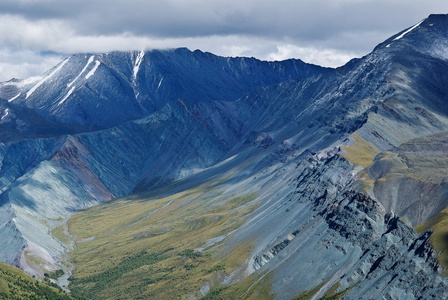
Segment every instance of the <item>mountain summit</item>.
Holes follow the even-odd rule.
[[[299,60],[290,60],[282,62],[262,62],[255,59],[243,58],[224,58],[197,50],[191,53],[187,48],[166,51],[114,52],[100,55],[84,54],[69,57],[43,75],[21,81],[13,80],[3,83],[0,87],[0,92],[11,112],[30,109],[39,121],[48,123],[47,131],[56,130],[62,126],[67,133],[72,133],[109,128],[126,122],[144,117],[158,110],[168,102],[179,99],[194,103],[210,101],[234,101],[255,89],[304,76],[318,73],[322,68],[304,63]],[[35,134],[49,134],[43,129]],[[22,133],[23,129],[16,129]],[[55,133],[60,134],[61,129]]]
[[[448,15],[433,15],[386,40],[365,56],[333,70],[298,61],[266,62],[250,58],[226,58],[187,49],[82,54],[69,57],[41,76],[0,83],[0,158],[0,237],[5,242],[0,254],[0,259],[40,278],[49,276],[74,295],[95,299],[188,297],[194,299],[203,297],[252,299],[267,298],[282,299],[336,297],[348,299],[423,299],[448,297],[448,283],[442,275],[447,265],[446,248],[446,216],[448,133],[448,30]]]

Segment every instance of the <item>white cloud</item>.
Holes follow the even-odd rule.
[[[22,50],[17,46],[13,49],[6,49],[3,43],[3,50],[0,50],[0,81],[8,80],[12,78],[24,78],[41,74],[55,65],[67,55],[74,53],[101,53],[113,51],[123,51],[147,49],[160,49],[186,47],[192,50],[198,49],[223,56],[243,56],[254,57],[264,60],[281,60],[289,58],[299,58],[306,62],[328,66],[338,66],[343,64],[353,57],[363,53],[346,53],[332,49],[305,47],[290,44],[286,44],[274,39],[265,39],[257,37],[234,35],[221,36],[219,35],[199,37],[169,38],[154,38],[143,36],[136,36],[128,33],[118,35],[98,36],[85,36],[72,34],[60,35],[58,39],[52,39],[51,47],[40,47],[33,42],[28,44],[29,48],[38,50],[49,51],[66,54],[41,56],[40,52],[28,50]],[[36,29],[37,34],[40,35],[41,29]]]
[[[19,16],[7,15],[0,15],[0,28],[2,28],[2,33],[0,36],[0,48],[5,48],[44,51],[49,50],[53,50],[53,45],[57,44],[66,40],[72,35],[73,31],[67,26],[65,22],[57,20],[50,20],[32,21]]]
[[[289,58],[299,58],[307,62],[328,66],[339,66],[352,58],[367,54],[378,44],[399,31],[416,23],[431,13],[447,13],[448,4],[447,0],[431,0],[422,7],[421,0],[298,0],[280,0],[276,1],[260,0],[125,0],[80,0],[76,1],[62,0],[1,0],[0,5],[0,27],[2,31],[0,38],[0,56],[4,57],[0,62],[0,80],[36,75],[45,71],[50,62],[67,55],[82,52],[103,52],[163,48],[187,47],[193,50],[198,49],[224,56],[249,56],[270,60],[279,60]],[[39,55],[46,52],[64,53],[59,56]]]
[[[0,52],[0,81],[5,81],[14,78],[23,79],[32,76],[40,74],[53,67],[62,60],[63,57],[58,55],[44,55],[30,51],[24,50],[16,51],[11,51],[7,49],[2,49]]]
[[[358,53],[349,53],[341,51],[334,49],[319,49],[312,47],[302,47],[291,45],[279,45],[276,52],[269,53],[267,59],[270,60],[283,60],[291,58],[299,58],[306,62],[329,67],[336,67],[341,66],[348,62],[352,58],[359,56]]]

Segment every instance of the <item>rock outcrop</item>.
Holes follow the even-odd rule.
[[[329,69],[306,64],[298,60],[267,62],[244,58],[225,58],[186,49],[71,56],[41,76],[24,80],[12,80],[0,84],[0,217],[0,237],[5,245],[0,251],[0,260],[20,267],[37,276],[61,268],[69,275],[71,265],[63,262],[69,247],[54,236],[56,227],[60,230],[72,213],[132,193],[171,194],[219,178],[213,188],[216,192],[237,195],[250,192],[258,194],[252,201],[257,206],[238,228],[219,239],[221,248],[228,250],[251,240],[252,247],[245,263],[231,273],[215,280],[230,286],[251,274],[269,286],[275,299],[289,299],[313,290],[313,298],[338,295],[347,299],[423,299],[447,297],[447,281],[440,274],[444,269],[431,245],[431,235],[441,232],[428,222],[424,232],[418,233],[412,228],[431,220],[446,208],[446,188],[448,113],[448,57],[446,53],[448,16],[432,15],[419,24],[388,39],[363,58],[353,60],[341,68]],[[224,172],[230,172],[226,179],[218,177]]]

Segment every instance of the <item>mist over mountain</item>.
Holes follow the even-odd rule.
[[[360,299],[445,299],[448,295],[447,281],[443,275],[448,265],[446,235],[448,127],[448,15],[433,15],[382,42],[369,54],[333,70],[295,60],[267,62],[251,58],[227,58],[185,49],[71,55],[40,77],[0,82],[0,238],[3,242],[0,259],[41,279],[62,269],[52,280],[75,295],[94,299],[186,297],[190,298],[293,299],[297,297]]]

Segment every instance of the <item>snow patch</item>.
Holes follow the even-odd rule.
[[[40,86],[46,81],[52,77],[61,70],[64,65],[68,62],[69,58],[67,58],[62,62],[47,76],[42,79],[34,86],[27,92],[26,99],[27,99],[34,93],[36,89]]]
[[[72,87],[66,95],[58,104],[58,106],[62,104],[72,93],[74,91],[75,87]]]
[[[135,81],[139,70],[139,68],[141,63],[145,54],[146,53],[142,50],[137,57],[135,63],[133,71],[133,78]]]
[[[92,55],[89,59],[84,68],[83,69],[76,78],[67,85],[69,87],[71,87],[76,80],[85,72],[89,65],[93,62],[94,58],[94,55]]]
[[[156,89],[159,89],[163,81],[164,77],[162,77],[158,85],[158,88]]]
[[[412,27],[407,30],[399,36],[394,39],[393,41],[398,40],[402,38],[407,34],[419,26],[424,20],[421,21]]]
[[[407,30],[397,37],[393,39],[393,41],[400,40],[402,38],[407,34],[419,26],[424,20],[421,21]],[[386,48],[389,48],[391,45],[391,43],[387,45],[386,44]]]
[[[5,86],[15,86],[19,88],[22,88],[28,85],[34,84],[42,79],[42,76],[34,76],[23,80],[17,81],[13,81],[3,82],[2,85]]]
[[[8,116],[9,114],[9,109],[8,107],[5,111],[5,114],[1,117],[1,121],[2,120]]]
[[[19,94],[12,98],[7,101],[10,102],[11,102],[17,99],[21,94],[20,92]]]
[[[16,84],[19,87],[23,87],[28,85],[33,84],[42,80],[42,76],[32,76],[34,77],[30,77],[21,81]]]
[[[93,68],[85,77],[85,79],[88,79],[94,75],[96,71],[100,64],[100,61],[98,60],[95,61],[95,66]]]

